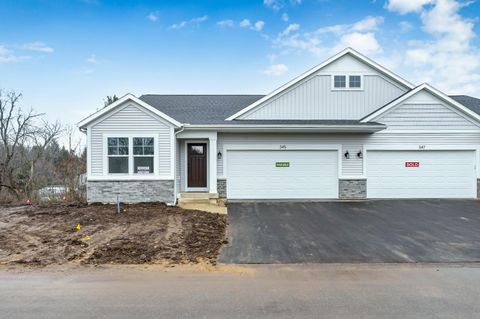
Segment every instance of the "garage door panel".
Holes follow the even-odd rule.
[[[475,157],[474,151],[368,151],[367,156],[367,197],[372,198],[475,198],[476,188]],[[405,167],[405,162],[419,162],[419,167]]]
[[[262,150],[240,151],[227,151],[227,197],[234,199],[274,199],[297,198],[338,198],[338,156],[337,151],[284,151]],[[288,162],[290,167],[276,167],[276,162]]]

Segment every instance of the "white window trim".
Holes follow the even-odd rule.
[[[334,91],[363,91],[364,89],[364,74],[352,73],[347,72],[343,73],[334,73],[330,74],[331,80],[331,90]],[[346,87],[340,88],[336,88],[334,85],[334,77],[336,76],[345,76],[346,78]],[[356,87],[352,88],[348,85],[350,85],[350,76],[360,76],[360,87]]]
[[[148,179],[154,177],[158,177],[159,173],[158,168],[159,164],[158,143],[158,137],[156,134],[146,133],[139,133],[128,133],[124,134],[120,133],[107,133],[103,134],[103,175],[108,177],[119,178],[131,178],[133,177],[143,179]],[[154,172],[150,174],[143,174],[133,173],[134,169],[133,140],[134,137],[145,137],[154,139],[154,152],[153,156],[154,166]],[[128,148],[129,146],[128,163],[128,173],[109,173],[108,160],[108,138],[112,137],[124,137],[129,139]]]

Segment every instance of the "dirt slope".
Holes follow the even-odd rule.
[[[201,260],[215,263],[218,252],[225,240],[226,216],[199,211],[171,207],[161,204],[146,204],[124,205],[121,215],[115,214],[115,205],[86,205],[75,203],[37,206],[0,207],[0,264],[22,264],[42,266],[52,264],[77,263],[103,264],[108,263],[133,264],[169,262],[176,263],[195,262]],[[79,223],[80,229],[75,228]]]

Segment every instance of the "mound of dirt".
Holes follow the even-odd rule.
[[[57,204],[22,206],[8,206],[0,207],[0,264],[22,264],[43,266],[53,264],[77,263],[100,264],[112,263],[125,264],[161,263],[165,262],[178,263],[196,262],[200,260],[215,263],[220,248],[225,242],[226,216],[207,212],[170,207],[163,204],[144,204],[122,205],[122,213],[116,214],[114,205],[86,205],[79,203],[63,203]]]

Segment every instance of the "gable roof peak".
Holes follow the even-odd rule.
[[[393,79],[400,83],[410,90],[416,87],[411,83],[387,69],[354,49],[350,47],[346,47],[346,48],[314,67],[295,78],[262,98],[236,113],[226,119],[227,122],[235,119],[260,105],[311,75],[347,54],[351,54],[362,62]]]
[[[81,129],[79,130],[84,130],[89,124],[105,115],[114,109],[128,101],[131,101],[151,112],[156,115],[162,118],[176,127],[180,127],[181,123],[172,118],[156,109],[147,103],[141,100],[131,93],[127,93],[114,102],[105,107],[102,108],[77,123],[77,126]]]

